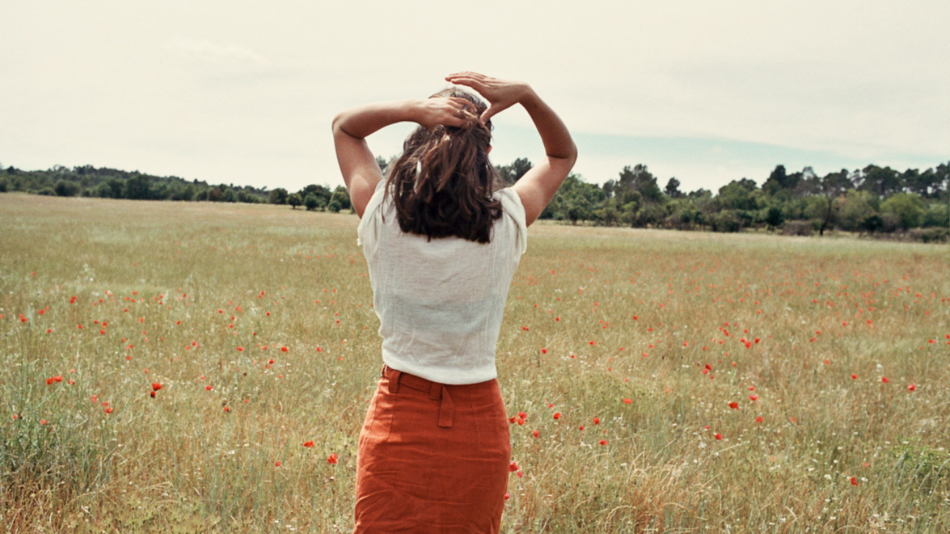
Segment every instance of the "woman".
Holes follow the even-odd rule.
[[[576,148],[566,126],[526,83],[503,81],[468,71],[445,77],[448,82],[476,90],[489,104],[467,91],[452,88],[428,99],[372,104],[344,111],[334,119],[333,130],[338,161],[355,210],[361,218],[358,233],[367,260],[382,339],[383,371],[360,433],[357,458],[355,533],[406,533],[411,532],[498,533],[508,476],[510,445],[507,417],[496,378],[494,354],[509,285],[526,245],[526,229],[550,202],[576,160]],[[525,107],[543,140],[546,157],[510,188],[497,189],[498,177],[487,156],[491,149],[491,117],[517,103]],[[381,128],[405,120],[421,125],[404,142],[404,152],[383,176],[364,138]]]

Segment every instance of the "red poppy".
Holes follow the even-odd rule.
[[[328,464],[337,464],[338,462],[338,455],[334,453],[330,454],[327,460]]]
[[[754,401],[753,402],[758,400],[758,396],[753,394],[749,396],[750,401]]]
[[[288,352],[289,349],[285,346],[282,346],[281,349],[282,352]]]
[[[560,419],[561,415],[560,411],[553,414],[553,419],[556,420]]]
[[[513,461],[509,464],[509,470],[510,472],[514,472],[519,470],[519,467],[517,463]]]
[[[632,399],[628,398],[624,398],[623,401],[623,403],[627,404],[631,404],[632,403]]]
[[[156,391],[162,389],[163,385],[159,383],[156,382],[151,384],[153,390]]]
[[[889,383],[889,379],[886,377],[882,377],[881,379],[882,383]]]
[[[539,430],[533,430],[532,433],[533,437],[538,438],[539,438],[540,434]]]
[[[723,438],[721,434],[719,433],[715,433],[714,436],[715,439],[718,440],[722,440]]]
[[[599,425],[600,423],[600,419],[596,417],[594,417],[593,420],[592,419],[594,425]]]
[[[907,386],[907,390],[910,392],[914,392],[916,389],[916,385],[912,383]]]
[[[603,440],[603,439],[599,441],[599,445],[603,446],[607,445],[607,440]]]
[[[850,483],[854,486],[858,486],[859,484],[856,478],[857,477],[850,477]]]
[[[313,440],[310,440],[303,443],[303,445],[304,447],[311,448],[315,447],[314,442]]]
[[[738,409],[739,407],[738,403],[734,401],[733,401],[728,404],[728,406],[732,409]]]

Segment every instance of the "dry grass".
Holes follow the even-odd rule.
[[[950,338],[950,255],[947,247],[839,239],[808,239],[538,225],[531,229],[529,248],[512,285],[498,352],[499,377],[510,415],[525,412],[526,422],[512,424],[513,457],[524,475],[511,474],[504,532],[945,532],[950,530]],[[381,362],[365,262],[355,242],[356,216],[301,212],[269,206],[188,204],[52,198],[7,194],[0,199],[0,522],[9,532],[348,532],[351,528],[356,437]],[[163,385],[151,399],[152,382]]]

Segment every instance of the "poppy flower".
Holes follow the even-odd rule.
[[[592,419],[594,425],[599,425],[600,423],[600,419],[596,417],[594,417],[593,420]]]
[[[751,395],[749,395],[750,402],[751,401],[757,401],[759,397],[757,395],[753,394]]]
[[[733,401],[728,404],[728,406],[732,409],[737,410],[739,407],[738,403],[734,401]]]
[[[338,455],[334,453],[330,454],[327,460],[328,465],[329,464],[337,464],[338,462]]]
[[[539,438],[540,434],[539,430],[533,430],[532,433],[533,437],[538,438]]]
[[[303,443],[303,445],[304,447],[311,448],[315,447],[314,441],[312,440],[310,440]]]
[[[281,467],[281,460],[280,462],[279,460],[275,462],[275,466],[277,467]]]
[[[556,420],[560,419],[561,417],[561,413],[559,412],[557,412],[553,414],[553,419]]]
[[[623,401],[623,403],[628,404],[632,404],[632,399],[628,398],[624,398]]]
[[[850,481],[851,485],[856,486],[860,485],[859,484],[856,478],[857,477],[850,477]]]
[[[157,391],[161,389],[162,389],[163,385],[159,383],[156,382],[151,384],[153,391]]]
[[[881,379],[882,383],[889,383],[889,379],[886,377],[882,377]]]
[[[599,445],[603,446],[607,445],[607,440],[603,440],[603,439],[599,441]]]
[[[517,463],[513,461],[509,464],[509,470],[510,472],[514,472],[519,470],[519,467]]]
[[[912,383],[907,386],[907,390],[910,392],[914,392],[916,389],[916,385]]]
[[[285,346],[282,346],[281,349],[282,352],[288,352],[289,349]]]
[[[714,438],[717,440],[722,440],[723,438],[721,434],[719,433],[715,433]]]

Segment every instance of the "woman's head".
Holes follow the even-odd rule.
[[[398,224],[404,232],[425,235],[428,239],[455,236],[481,243],[490,242],[492,223],[501,216],[501,202],[492,198],[492,194],[501,181],[487,157],[491,147],[491,123],[481,124],[478,118],[488,106],[476,95],[454,88],[439,92],[431,97],[459,97],[471,102],[476,112],[462,111],[462,118],[466,120],[464,127],[437,126],[430,131],[421,126],[411,133],[404,142],[403,153],[387,171],[389,175],[387,187],[396,207]]]

